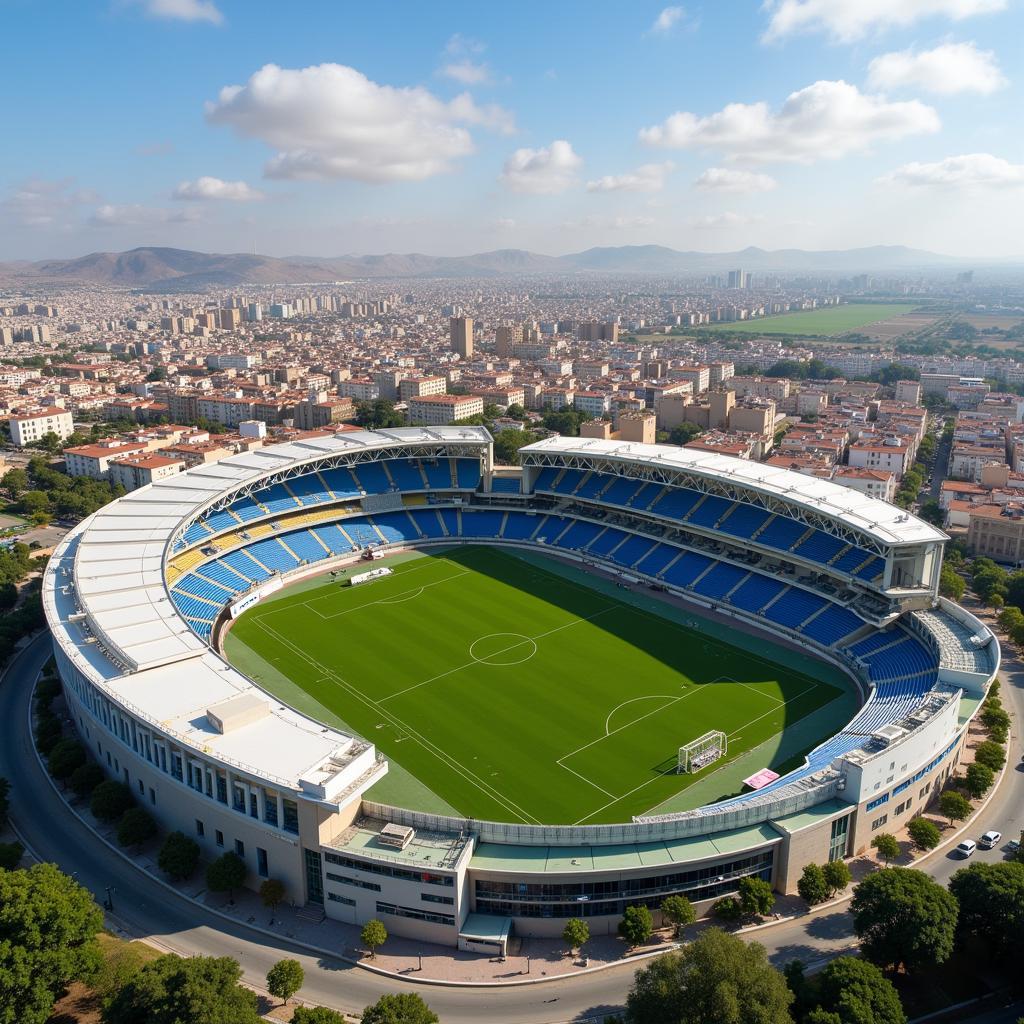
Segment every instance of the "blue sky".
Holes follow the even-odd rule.
[[[33,259],[158,244],[211,250],[314,255],[398,251],[457,254],[512,246],[559,254],[592,246],[654,242],[682,249],[727,250],[745,246],[827,248],[896,243],[982,258],[1024,253],[1024,134],[1020,130],[1024,21],[1020,0],[723,0],[682,4],[520,0],[518,4],[235,0],[0,0],[0,24],[8,41],[0,71],[0,114],[6,138],[0,169],[0,259]]]

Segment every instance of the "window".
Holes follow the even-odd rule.
[[[257,861],[257,871],[260,877],[266,878],[269,877],[268,855],[265,849],[256,847]]]
[[[223,804],[227,804],[227,786],[226,779],[223,775],[218,775],[216,781],[216,797],[219,802]]]
[[[244,842],[240,840],[236,839],[234,845],[235,852],[237,856],[244,859],[245,855],[245,849]]]
[[[866,808],[867,811],[871,811],[888,802],[889,796],[887,792],[886,794],[867,803]]]
[[[218,847],[224,847],[224,836],[222,831],[218,829],[219,830],[215,830],[215,842]]]
[[[454,905],[454,897],[440,895],[432,893],[421,893],[421,901],[449,905]]]
[[[143,782],[141,779],[137,779],[140,795],[145,796],[145,787]]]
[[[380,892],[382,887],[379,884],[362,880],[328,871],[326,874],[327,879],[334,882],[371,891]]]
[[[322,862],[318,851],[305,848],[304,853],[307,887],[307,900],[312,903],[322,905],[324,901],[323,894]],[[349,901],[340,897],[335,901],[349,903]],[[355,905],[353,901],[348,905]]]
[[[149,792],[151,804],[156,805],[156,795],[154,787],[150,787]]]
[[[456,925],[454,916],[405,907],[377,900],[376,909],[379,914],[385,914],[433,923],[451,926]]]
[[[349,906],[354,907],[357,905],[355,900],[337,893],[329,892],[326,897],[330,901],[340,903]]]
[[[197,819],[195,821],[195,826],[196,834],[200,837],[205,837],[205,831],[204,824],[201,820]]]
[[[284,830],[297,835],[299,831],[298,816],[298,808],[296,802],[287,798],[283,800],[283,819],[282,826]]]
[[[880,817],[875,819],[871,824],[871,829],[876,830],[886,823],[888,819],[888,815],[886,814]]]

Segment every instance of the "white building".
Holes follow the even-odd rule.
[[[36,413],[10,417],[9,424],[12,442],[19,448],[39,441],[49,433],[55,434],[62,440],[70,436],[74,430],[72,414],[66,410],[55,407],[51,407]]]
[[[440,426],[454,423],[473,416],[482,415],[484,406],[483,399],[477,396],[441,395],[428,395],[416,398],[411,398],[408,403],[408,416],[411,424]]]

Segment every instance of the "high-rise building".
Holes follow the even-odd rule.
[[[459,354],[462,359],[470,359],[473,355],[473,322],[472,318],[458,316],[450,318],[450,334],[451,350]]]
[[[504,359],[513,355],[513,346],[522,342],[523,338],[523,327],[503,324],[497,327],[495,338],[495,356]]]
[[[741,289],[746,287],[747,279],[746,273],[742,269],[738,270],[729,271],[727,287],[730,289]]]

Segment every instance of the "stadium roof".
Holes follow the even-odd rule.
[[[931,525],[899,508],[850,488],[781,468],[710,452],[671,446],[598,439],[554,436],[524,447],[520,453],[547,453],[601,458],[642,463],[732,482],[802,506],[809,511],[839,519],[849,526],[867,533],[885,544],[906,544],[945,541],[946,535]]]

